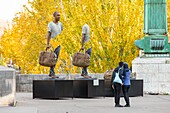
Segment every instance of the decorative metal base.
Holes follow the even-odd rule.
[[[144,58],[170,58],[170,54],[166,53],[168,54],[144,54],[141,56],[139,57]]]

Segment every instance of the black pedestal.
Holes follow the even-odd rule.
[[[129,90],[129,95],[130,97],[139,96],[143,96],[143,80],[137,80],[133,79],[135,80],[131,80],[131,86]],[[105,80],[105,96],[108,97],[113,97],[114,95],[114,91],[111,86],[111,80]],[[121,92],[121,96],[123,96],[122,90]]]
[[[71,97],[71,98],[76,97],[86,98],[93,97],[101,97],[105,96],[104,93],[104,80],[98,80],[98,85],[94,84],[94,80],[93,79],[89,79],[73,80],[60,80],[52,79],[50,80],[33,80],[33,98],[54,98]]]
[[[98,83],[100,84],[96,85],[94,84],[94,80],[74,80],[73,85],[74,91],[73,89],[74,93],[73,92],[74,97],[88,98],[93,97],[102,97],[106,96],[104,94],[104,80],[98,80]]]
[[[52,79],[48,80],[33,80],[33,98],[57,98],[70,97],[72,98],[77,97],[81,98],[100,97],[112,97],[114,96],[114,92],[111,86],[111,80],[98,80],[97,84],[93,82],[95,82],[95,80],[91,79],[70,80],[63,80]],[[129,96],[143,96],[143,80],[131,80],[131,87],[129,91]],[[121,96],[123,96],[123,95],[121,91]]]
[[[72,99],[73,95],[73,81],[71,80],[33,80],[33,98],[56,98],[71,97]]]

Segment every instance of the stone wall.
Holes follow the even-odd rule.
[[[0,67],[0,106],[14,106],[16,102],[15,98],[16,92],[16,84],[15,71],[16,70],[9,68],[1,66]]]
[[[19,92],[32,92],[33,80],[38,80],[49,79],[48,75],[44,74],[20,74],[16,75],[16,91]],[[77,77],[80,77],[80,74],[72,74],[68,76],[65,74],[58,74],[57,76],[62,79],[62,78],[67,79],[73,79]],[[99,79],[103,79],[103,76],[105,75],[101,74],[88,74],[91,76]]]
[[[132,65],[132,71],[135,72],[136,72],[136,78],[139,79],[143,79],[144,81],[144,92],[146,93],[163,94],[170,94],[170,58],[137,58],[133,60]]]

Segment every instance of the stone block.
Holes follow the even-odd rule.
[[[20,75],[20,83],[23,84],[27,84],[25,83],[30,84],[31,84],[34,79],[34,76],[28,75],[30,76],[26,75]]]
[[[132,62],[132,64],[161,64],[170,63],[170,58],[142,58],[139,57],[135,58]]]
[[[151,93],[158,93],[159,89],[159,84],[158,84],[155,82],[147,82],[149,83],[144,83],[144,92]]]
[[[159,67],[158,70],[159,68],[158,72],[170,72],[170,64],[159,64]]]
[[[151,73],[155,72],[156,73],[157,72],[158,74],[158,64],[134,64],[136,65],[132,65],[133,72],[142,73]]]
[[[165,73],[157,73],[155,74],[159,77],[158,78],[157,82],[165,82],[166,81],[165,77]]]
[[[8,106],[15,105],[16,99],[15,101],[16,86],[15,70],[13,69],[1,66],[0,67],[0,106]]]
[[[170,84],[170,73],[165,73],[164,78],[164,80],[169,82]]]
[[[21,84],[20,87],[20,92],[32,92],[32,84]]]
[[[153,93],[166,93],[170,94],[169,89],[170,91],[169,83],[170,85],[170,58],[135,58],[132,62],[132,72],[136,72],[136,78],[139,79],[143,79],[144,81],[144,92]]]

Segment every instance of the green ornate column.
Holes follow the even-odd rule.
[[[136,40],[135,43],[136,46],[143,51],[144,54],[140,57],[170,57],[170,44],[168,44],[168,35],[167,18],[167,8],[166,1],[168,0],[144,0],[144,32],[145,36],[140,40]]]

